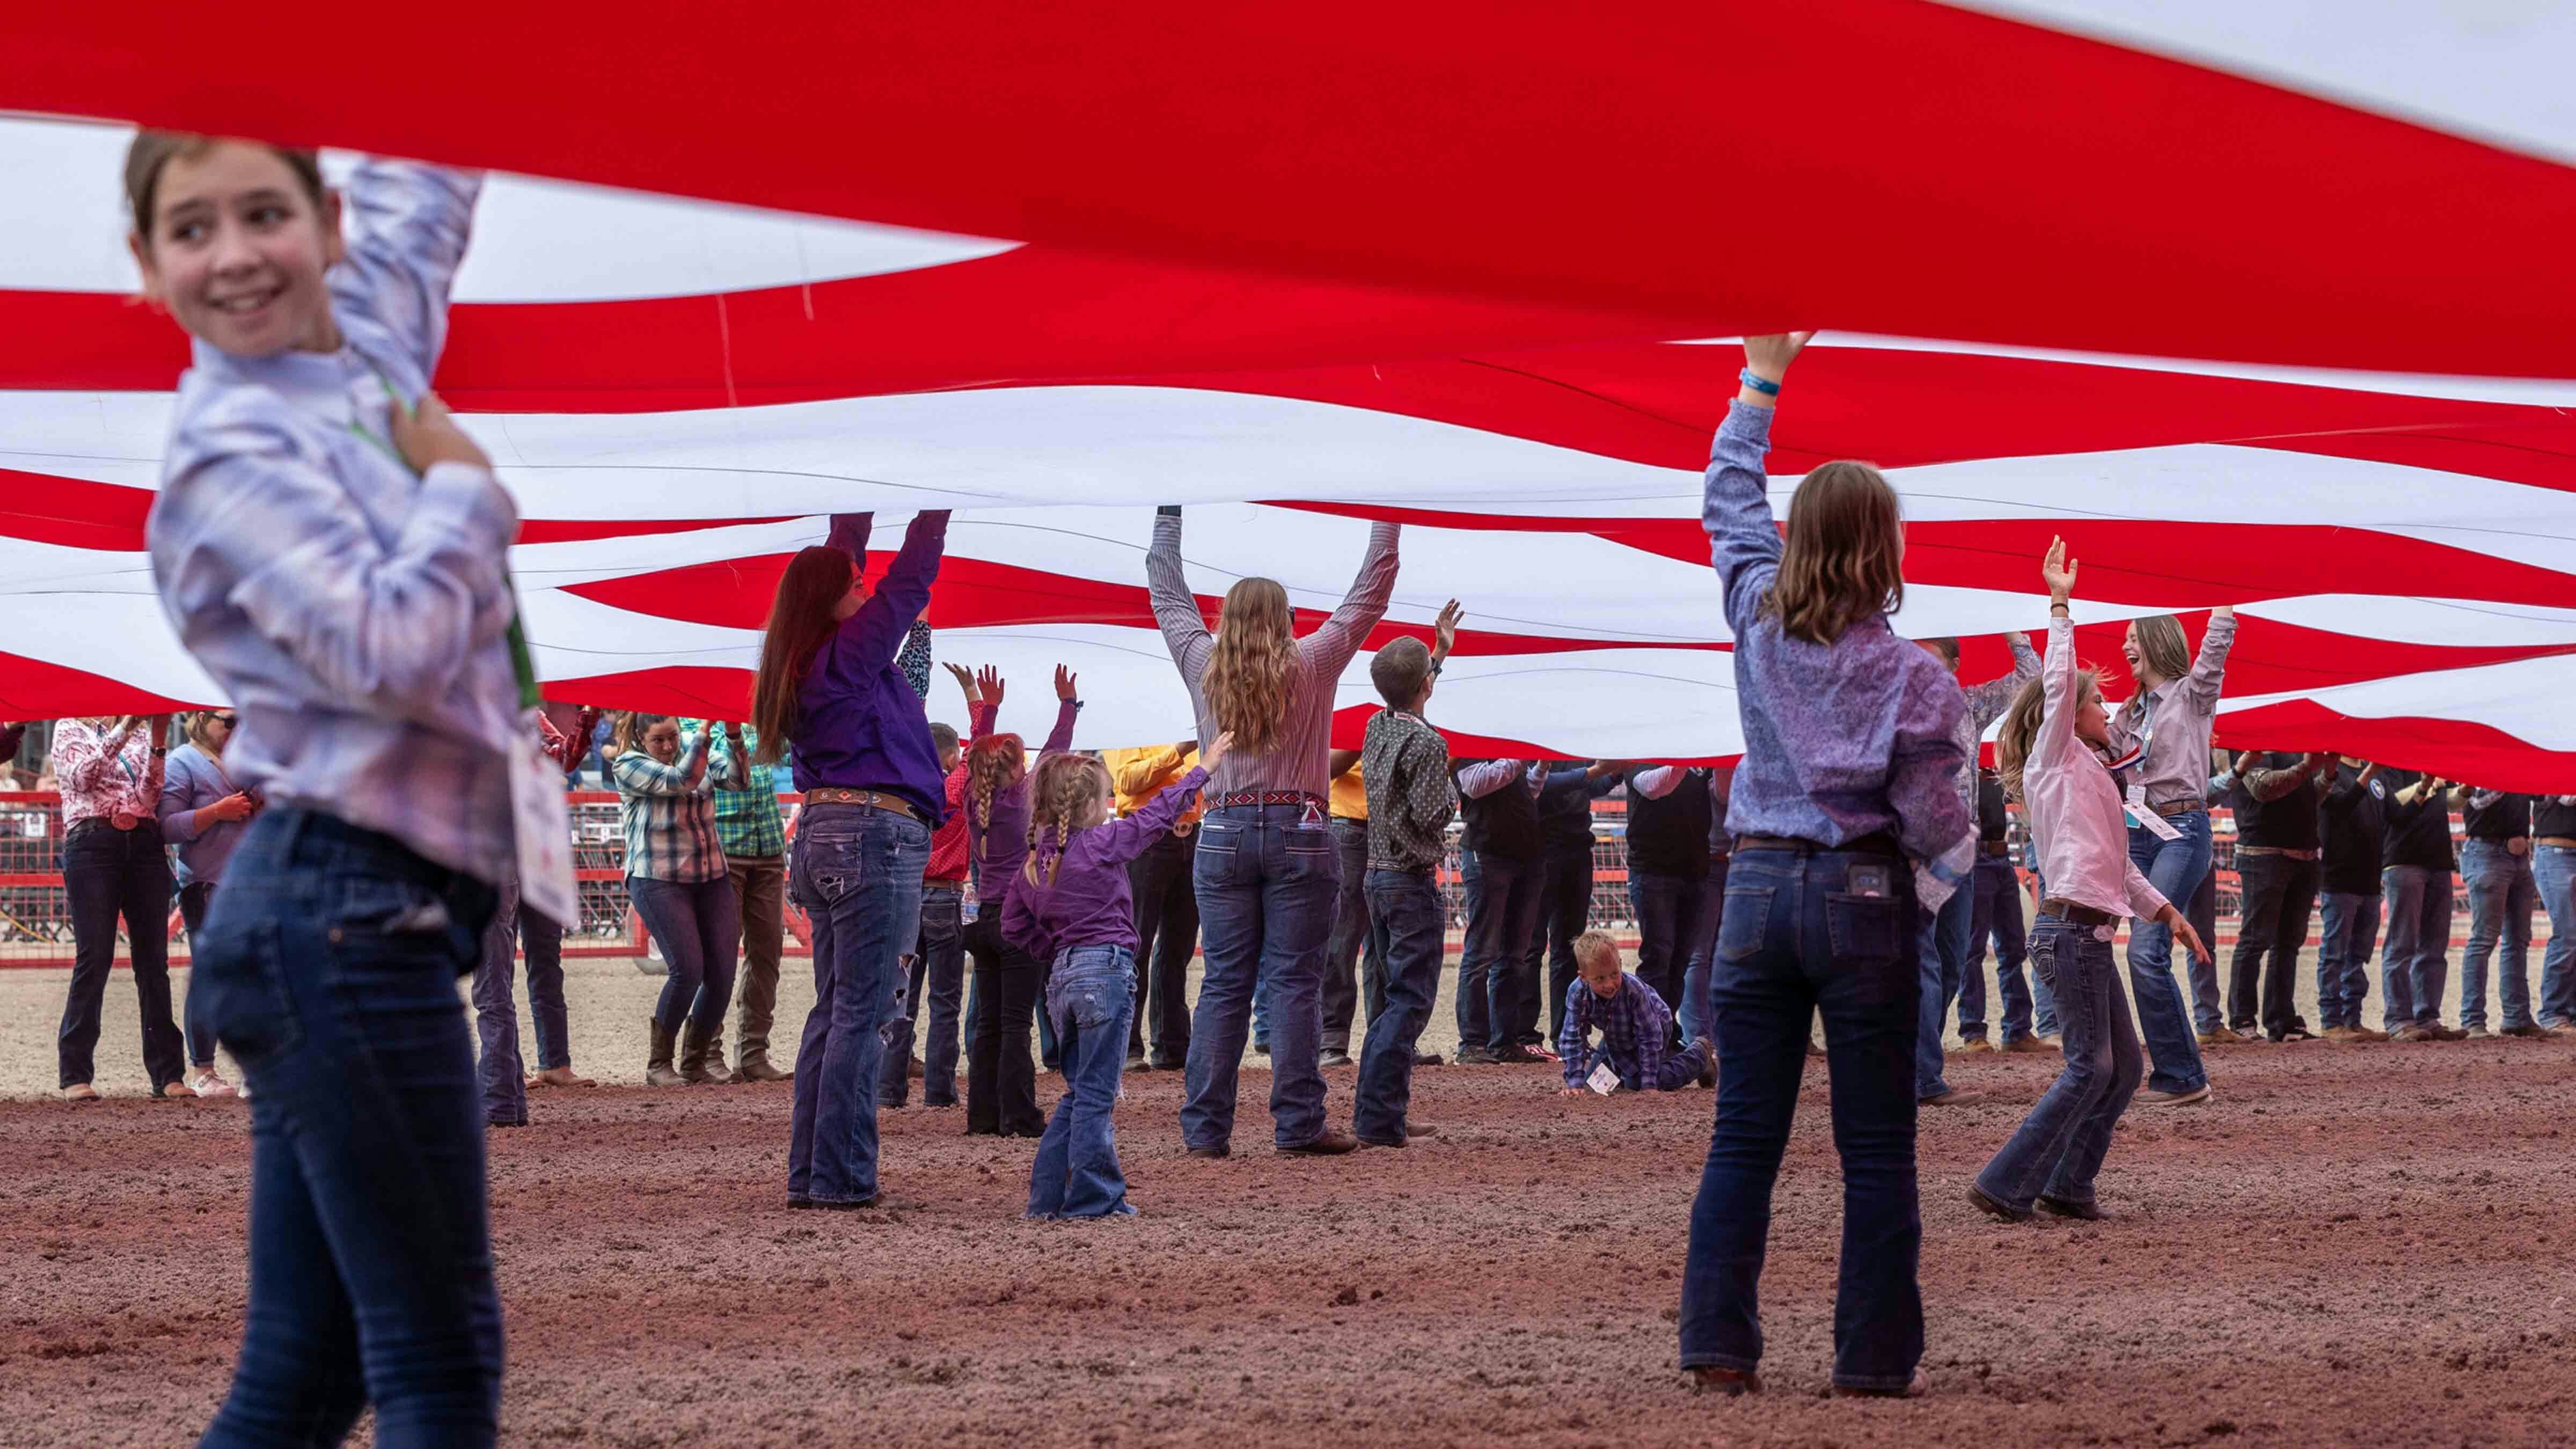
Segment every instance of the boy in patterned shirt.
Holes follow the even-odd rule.
[[[1370,677],[1388,705],[1367,726],[1361,764],[1367,797],[1367,897],[1371,936],[1384,964],[1386,1008],[1369,1021],[1354,1102],[1353,1132],[1363,1146],[1399,1148],[1426,1131],[1406,1121],[1417,1042],[1434,1005],[1445,951],[1446,916],[1435,879],[1456,801],[1446,740],[1421,717],[1452,644],[1461,611],[1453,599],[1438,616],[1436,650],[1411,637],[1395,639],[1372,658]]]
[[[1617,944],[1605,933],[1592,930],[1573,943],[1582,974],[1568,990],[1558,1047],[1566,1075],[1562,1096],[1588,1095],[1587,1078],[1598,1063],[1608,1065],[1626,1091],[1673,1091],[1696,1081],[1705,1087],[1715,1085],[1714,1049],[1706,1038],[1695,1039],[1677,1055],[1665,1055],[1666,1035],[1671,1028],[1671,1010],[1651,987],[1624,968]],[[1596,1025],[1602,1034],[1598,1047],[1587,1042]]]

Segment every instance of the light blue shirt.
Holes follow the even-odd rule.
[[[367,161],[345,189],[358,229],[328,280],[343,345],[337,352],[237,358],[199,341],[179,389],[160,493],[146,532],[157,586],[183,643],[226,693],[241,720],[224,760],[234,782],[276,804],[299,804],[396,837],[426,858],[496,884],[510,876],[515,849],[504,752],[521,738],[516,680],[504,633],[514,613],[504,563],[517,523],[514,505],[487,471],[447,463],[417,477],[390,449],[391,390],[408,400],[425,391],[443,345],[451,281],[465,251],[479,177],[422,165]]]
[[[219,882],[223,868],[244,834],[247,822],[200,821],[199,810],[238,792],[221,763],[190,742],[169,753],[157,811],[165,842],[176,847],[178,884]]]

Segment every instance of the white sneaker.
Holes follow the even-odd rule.
[[[225,1098],[248,1095],[236,1091],[212,1066],[197,1069],[188,1079],[188,1083],[200,1098]]]

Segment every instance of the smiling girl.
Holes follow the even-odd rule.
[[[456,991],[515,856],[506,753],[522,743],[506,555],[518,518],[482,451],[428,394],[480,180],[431,167],[368,161],[349,181],[356,235],[343,241],[341,196],[324,187],[314,155],[251,142],[145,132],[133,143],[124,174],[145,293],[193,337],[147,541],[162,602],[183,642],[238,709],[224,763],[237,787],[266,800],[230,862],[195,951],[193,989],[253,1088],[248,1325],[234,1381],[205,1444],[338,1443],[371,1402],[378,1444],[490,1444],[496,1439],[503,1357],[473,1059]]]

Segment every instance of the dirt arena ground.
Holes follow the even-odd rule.
[[[1310,1162],[1266,1150],[1266,1071],[1248,1071],[1238,1157],[1203,1163],[1181,1153],[1177,1074],[1131,1075],[1118,1129],[1140,1219],[1078,1226],[1018,1222],[1031,1142],[962,1138],[960,1113],[915,1107],[886,1117],[887,1211],[793,1215],[780,1208],[789,1095],[783,1086],[643,1090],[635,1046],[657,982],[620,962],[573,964],[577,1061],[609,1086],[537,1094],[534,1126],[492,1138],[493,1209],[511,1346],[504,1438],[514,1444],[1339,1444],[2543,1445],[2576,1442],[2576,1042],[2240,1047],[2213,1053],[2214,1105],[2129,1116],[2102,1181],[2111,1223],[1999,1227],[1972,1213],[1959,1191],[2053,1074],[2053,1057],[1953,1058],[1952,1084],[1993,1089],[1993,1102],[1927,1114],[1922,1130],[1929,1397],[1905,1403],[1824,1399],[1839,1196],[1820,1073],[1812,1071],[1779,1192],[1766,1289],[1767,1394],[1743,1401],[1693,1396],[1673,1369],[1679,1264],[1712,1102],[1708,1094],[1560,1102],[1549,1069],[1440,1067],[1419,1074],[1415,1116],[1443,1132],[1411,1149]],[[112,983],[97,1107],[48,1101],[63,972],[0,972],[0,1446],[190,1442],[226,1385],[243,1314],[244,1109],[141,1099],[130,982]],[[798,1020],[811,993],[791,972],[785,1019]],[[1328,1073],[1340,1121],[1354,1073]]]

